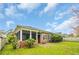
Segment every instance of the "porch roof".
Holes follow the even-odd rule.
[[[53,34],[50,32],[42,30],[29,26],[27,26],[17,25],[14,31],[15,32],[19,31],[20,30],[24,30],[31,31],[29,30],[33,31],[43,33],[41,32]]]

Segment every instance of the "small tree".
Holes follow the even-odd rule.
[[[7,37],[8,42],[11,43],[13,42],[16,37],[14,34],[8,34]]]
[[[27,39],[26,41],[26,45],[28,48],[32,48],[34,45],[35,39]]]
[[[13,35],[14,39],[13,38],[12,43],[13,49],[16,49],[17,47],[17,39],[15,35]]]
[[[13,49],[16,49],[17,45],[17,39],[15,35],[13,34],[9,34],[7,37],[9,43],[11,43],[13,47]]]
[[[58,34],[52,34],[52,42],[59,42],[63,40],[62,36]]]

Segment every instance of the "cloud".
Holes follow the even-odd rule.
[[[43,12],[45,13],[52,9],[53,8],[58,4],[55,3],[48,3],[47,7],[44,8]]]
[[[19,17],[24,17],[24,14],[19,12],[17,8],[16,9],[17,4],[16,6],[14,5],[9,6],[11,5],[9,4],[8,8],[5,8],[5,15],[10,17],[13,18],[18,18],[19,20]]]
[[[16,12],[15,6],[9,6],[9,7],[5,9],[5,14],[8,16],[13,16]]]
[[[2,11],[0,8],[1,13],[0,11],[1,14],[3,10],[3,14],[6,15],[4,17],[8,17],[7,16],[14,19],[18,18],[19,20],[19,17],[25,18],[26,17],[24,13],[23,13],[18,10],[22,9],[22,11],[25,10],[29,12],[27,13],[32,12],[32,10],[36,9],[36,8],[41,5],[38,3],[39,4],[35,3],[28,3],[24,4],[26,3],[22,3],[20,4],[14,4],[16,5],[12,4],[8,4],[8,6],[7,7],[2,9]],[[0,14],[1,18],[3,17],[3,16],[4,15]],[[1,6],[3,6],[2,4]]]
[[[48,3],[46,7],[38,14],[41,15],[44,13],[46,13],[52,9],[58,4],[55,3]]]
[[[63,18],[65,16],[63,15],[55,15],[54,18],[54,20],[58,20]]]
[[[63,11],[60,10],[56,12],[55,16],[55,20],[57,20],[62,19],[65,15],[69,15],[70,14],[75,15],[75,12],[74,14],[73,10],[77,10],[78,12],[79,5],[77,4],[72,4],[69,8]]]
[[[16,23],[13,21],[6,21],[6,25],[7,27],[11,27]]]
[[[35,9],[41,4],[38,3],[22,3],[18,5],[18,8],[24,10],[28,10],[26,11],[30,12]]]
[[[79,26],[79,18],[76,16],[70,18],[68,18],[70,19],[65,21],[55,28],[55,30],[62,30],[71,28],[71,29],[76,27]]]
[[[78,16],[74,16],[72,17],[71,17],[67,20],[66,20],[60,24],[56,23],[58,22],[54,22],[50,23],[49,21],[46,25],[50,27],[45,30],[52,32],[58,32],[69,33],[73,31],[73,29],[77,27],[78,25],[79,27],[79,17]]]
[[[72,6],[66,10],[62,12],[58,11],[56,13],[55,20],[58,20],[64,18],[65,15],[69,15],[73,14],[73,16],[69,18],[60,24],[53,23],[49,23],[47,24],[51,27],[46,30],[48,31],[53,31],[67,33],[72,32],[73,28],[77,27],[78,25],[79,27],[79,17],[76,15],[75,17],[72,11],[72,7],[73,9],[77,9],[76,6]],[[73,8],[74,7],[76,8]]]
[[[61,19],[66,15],[68,15],[72,13],[71,10],[72,7],[68,8],[67,10],[61,11],[61,10],[56,12],[54,19],[57,20]]]
[[[0,19],[3,19],[4,17],[4,16],[1,12],[0,14]]]
[[[56,27],[57,26],[57,22],[51,22],[53,23],[47,22],[47,24],[46,25],[52,28]]]
[[[53,23],[48,22],[47,21],[46,26],[50,27],[45,30],[52,32],[53,32],[55,27],[59,24],[56,22],[51,22]]]

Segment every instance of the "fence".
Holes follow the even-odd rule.
[[[79,37],[66,37],[68,38],[63,38],[63,41],[79,41]]]

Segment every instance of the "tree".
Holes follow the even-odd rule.
[[[9,43],[12,44],[14,50],[15,48],[16,50],[17,44],[17,39],[15,34],[9,34],[7,37]]]
[[[57,34],[52,34],[52,42],[59,42],[63,40],[63,37],[61,35]]]

